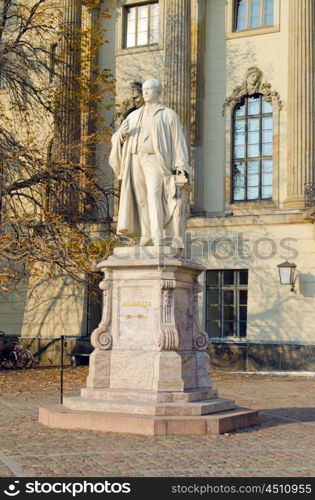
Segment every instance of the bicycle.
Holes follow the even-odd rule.
[[[10,369],[15,367],[19,369],[27,369],[32,367],[33,363],[33,354],[28,350],[18,345],[18,339],[14,338],[9,344],[5,338],[5,335],[3,331],[0,331],[0,366],[6,369]]]

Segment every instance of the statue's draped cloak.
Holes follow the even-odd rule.
[[[161,103],[158,103],[153,113],[151,131],[151,135],[154,151],[158,159],[163,177],[163,189],[162,198],[164,227],[169,223],[176,205],[176,196],[175,178],[172,171],[181,166],[189,175],[188,153],[182,127],[177,113]],[[126,234],[136,237],[141,235],[138,210],[130,174],[132,154],[137,153],[137,143],[140,130],[140,125],[144,107],[142,107],[128,115],[122,124],[128,122],[128,135],[123,143],[121,128],[112,136],[112,149],[109,159],[109,163],[116,175],[121,181],[120,200],[117,227],[117,234]]]

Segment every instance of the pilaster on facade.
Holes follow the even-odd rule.
[[[315,126],[314,122],[315,90],[314,74],[315,66],[314,62],[315,52],[315,0],[289,0],[289,49],[288,86],[289,90],[288,99],[288,142],[287,198],[285,202],[285,208],[301,208],[305,207],[304,193],[305,185],[314,183],[315,177]]]
[[[203,139],[202,134],[203,126],[204,104],[204,61],[205,41],[206,19],[206,0],[191,0],[191,74],[190,79],[191,83],[190,98],[191,105],[190,122],[190,145],[191,163],[193,175],[191,182],[193,188],[191,200],[191,211],[193,216],[205,216],[204,201],[204,164],[203,147],[202,143]]]
[[[80,81],[79,80],[81,72],[81,38],[82,16],[82,0],[61,0],[61,15],[59,39],[59,55],[61,63],[59,65],[60,76],[58,82],[58,103],[56,108],[55,121],[54,143],[55,155],[58,160],[66,164],[70,163],[74,164],[80,162],[81,114],[80,101],[78,97]],[[62,186],[58,191],[54,209],[68,215],[75,216],[77,212],[79,203],[77,194],[69,191],[68,186]]]
[[[190,125],[190,36],[191,14],[191,3],[184,0],[166,0],[165,5],[166,34],[165,39],[165,47],[166,51],[165,58],[164,87],[165,87],[164,96],[165,104],[177,112],[183,125],[186,139],[188,144]]]

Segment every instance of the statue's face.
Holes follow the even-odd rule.
[[[260,75],[259,74],[258,72],[253,72],[248,75],[247,80],[249,84],[254,85],[256,84],[258,80]]]
[[[139,87],[133,86],[131,90],[132,96],[134,98],[140,97],[141,95],[141,89]]]
[[[149,103],[151,102],[155,102],[158,100],[159,94],[158,89],[155,83],[149,80],[143,83],[142,92],[144,101]]]

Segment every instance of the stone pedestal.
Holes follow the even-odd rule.
[[[206,351],[207,341],[205,333],[201,331],[198,319],[198,294],[201,290],[197,276],[205,269],[191,260],[179,258],[174,249],[165,247],[126,247],[115,249],[115,254],[98,266],[106,275],[100,286],[104,293],[103,316],[99,326],[92,334],[92,343],[95,349],[90,358],[90,368],[86,388],[82,388],[80,397],[65,397],[63,406],[40,409],[40,421],[53,427],[78,427],[119,432],[133,432],[147,434],[216,433],[244,426],[258,423],[258,412],[236,409],[234,401],[220,398],[212,385],[210,377],[210,360]]]

